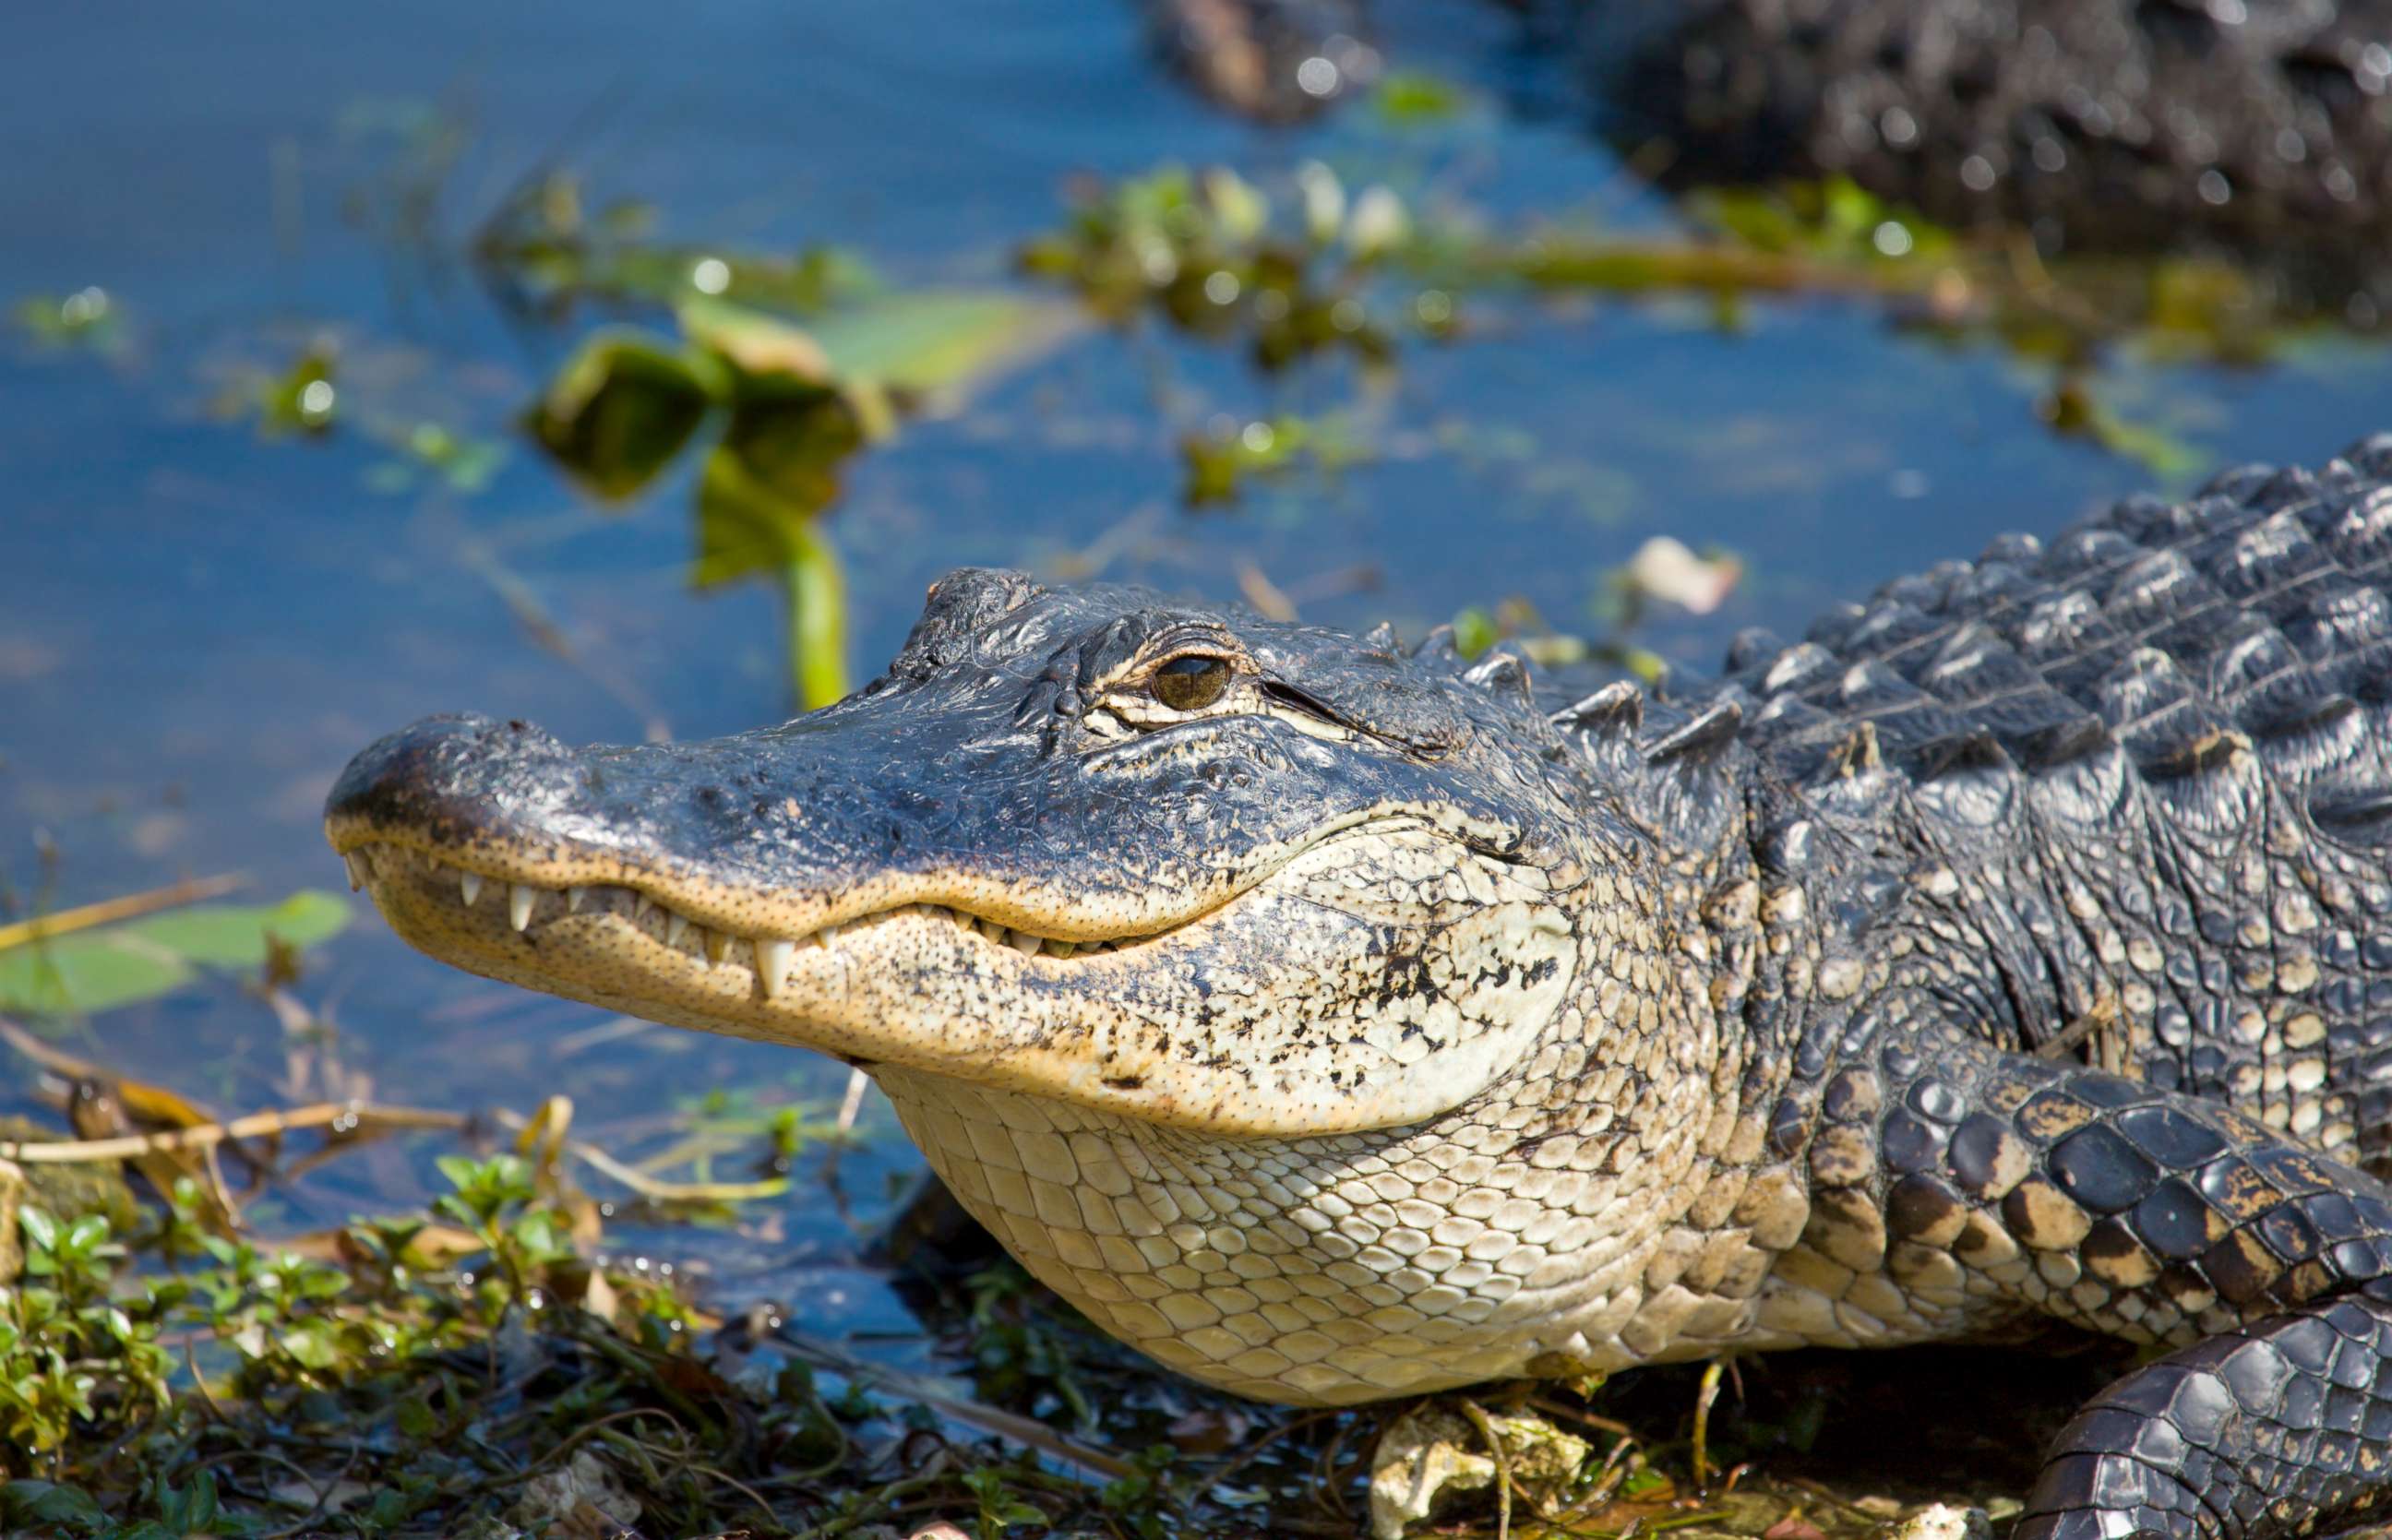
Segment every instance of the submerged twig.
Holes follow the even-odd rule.
[[[560,1141],[563,1150],[650,1200],[672,1202],[735,1201],[781,1196],[788,1187],[785,1178],[774,1178],[749,1183],[682,1183],[657,1178],[622,1162],[593,1145],[571,1139]],[[502,1126],[519,1132],[532,1126],[532,1120],[511,1109],[499,1107],[490,1116]]]
[[[228,1141],[274,1135],[313,1128],[331,1128],[344,1137],[365,1132],[369,1127],[461,1130],[471,1124],[468,1115],[448,1111],[343,1102],[316,1104],[286,1110],[268,1109],[232,1119],[164,1132],[96,1139],[35,1142],[0,1142],[0,1158],[24,1163],[91,1163],[124,1160],[160,1152],[208,1148]]]

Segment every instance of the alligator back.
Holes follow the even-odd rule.
[[[1939,990],[1975,1006],[1991,1034],[2031,1049],[2086,1042],[2091,1056],[2164,1086],[2228,1099],[2267,1123],[2382,1170],[2392,1158],[2392,435],[2368,441],[2320,470],[2229,472],[2181,505],[2138,497],[2049,540],[2004,537],[1973,563],[1948,563],[1829,615],[1790,648],[1748,632],[1732,649],[1726,678],[1695,709],[1735,707],[1761,803],[1754,841],[1764,864],[1788,862],[1788,832],[1821,835],[1845,878],[1899,876],[1913,925],[1950,940]]]

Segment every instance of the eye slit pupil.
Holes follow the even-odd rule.
[[[1197,711],[1218,701],[1227,691],[1232,673],[1228,660],[1212,655],[1190,654],[1172,659],[1155,670],[1150,686],[1157,700],[1165,706],[1177,711]]]

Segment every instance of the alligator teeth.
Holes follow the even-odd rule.
[[[833,946],[856,922],[826,925],[797,938],[748,938],[698,925],[633,886],[607,885],[573,885],[552,890],[531,884],[505,883],[507,916],[515,932],[528,932],[541,894],[554,891],[567,914],[584,912],[595,899],[602,912],[621,914],[618,894],[628,899],[628,918],[637,925],[661,911],[664,945],[681,951],[686,937],[702,961],[716,966],[753,958],[753,967],[768,998],[784,992],[799,950]],[[869,917],[878,920],[912,912],[942,919],[1026,956],[1048,955],[1059,959],[1117,951],[1138,938],[1077,942],[1047,938],[946,905],[920,901]],[[372,848],[363,847],[342,853],[353,892],[364,889],[378,875]],[[460,867],[455,874],[461,900],[467,908],[474,907],[490,878]],[[422,863],[435,877],[443,873],[443,863],[426,856]]]
[[[361,890],[370,874],[370,867],[361,852],[354,851],[346,854],[344,858],[352,892]]]
[[[767,997],[776,996],[783,987],[788,971],[793,964],[796,949],[794,941],[778,938],[758,938],[753,944],[756,956],[758,976]]]

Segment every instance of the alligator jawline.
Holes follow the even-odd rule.
[[[367,840],[344,850],[353,889],[374,888],[378,904],[385,891],[408,881],[422,898],[446,890],[458,913],[484,914],[535,940],[542,929],[569,915],[611,916],[639,930],[652,942],[713,966],[743,965],[755,972],[767,998],[777,995],[799,951],[833,946],[847,930],[906,915],[944,921],[961,933],[1022,956],[1063,962],[1077,956],[1118,952],[1182,927],[1095,939],[1070,940],[1007,926],[959,908],[927,901],[888,905],[789,936],[748,934],[701,922],[646,886],[604,882],[554,886],[494,875],[397,842]]]

